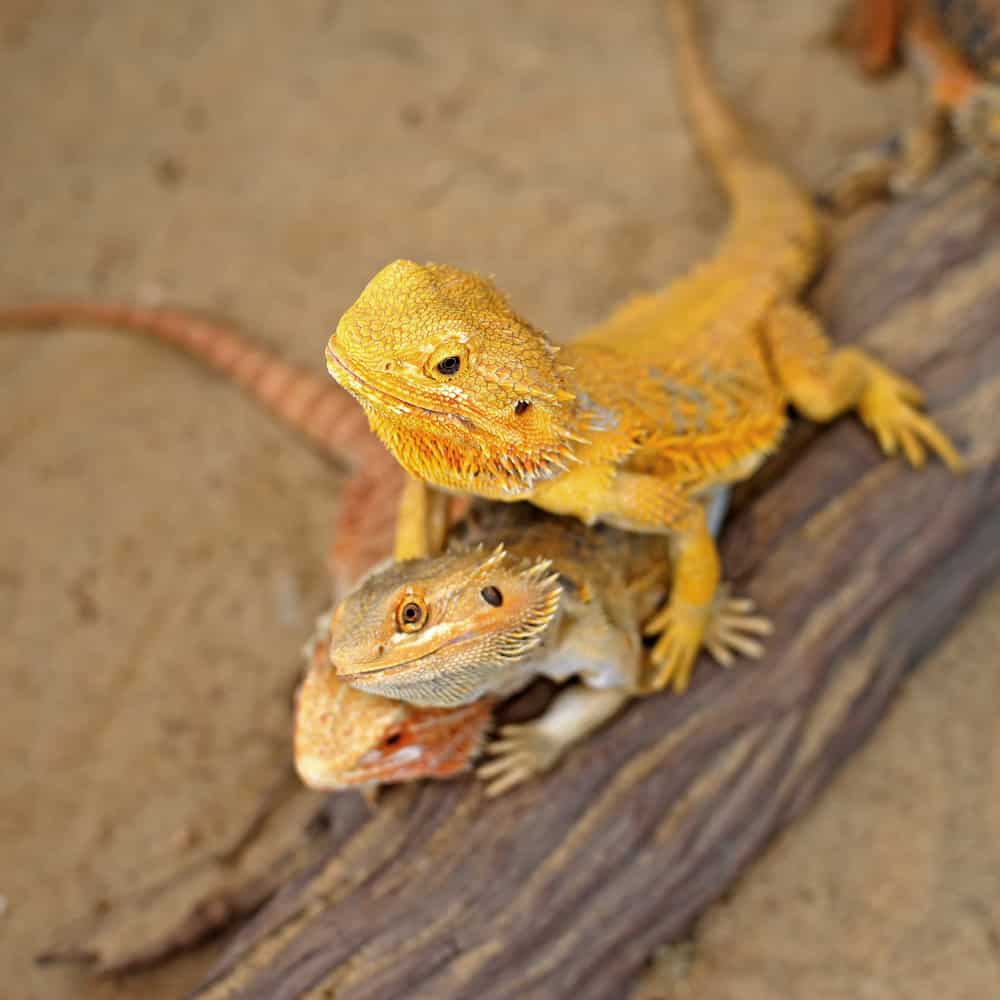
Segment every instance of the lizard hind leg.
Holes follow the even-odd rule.
[[[919,411],[924,396],[916,386],[856,348],[833,349],[813,315],[793,303],[781,303],[771,311],[765,332],[766,343],[775,373],[792,403],[801,413],[819,422],[828,422],[850,409],[856,409],[865,425],[874,433],[882,450],[889,456],[901,452],[915,468],[923,465],[928,451],[935,453],[955,472],[961,469],[961,460],[953,445],[935,423]]]

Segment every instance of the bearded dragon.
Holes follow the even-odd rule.
[[[344,684],[352,685],[352,697],[370,697],[372,719],[380,719],[401,701],[431,711],[460,712],[513,694],[541,675],[561,683],[576,675],[583,683],[562,690],[539,720],[503,727],[486,752],[496,758],[479,769],[492,796],[552,767],[569,747],[586,737],[643,690],[641,624],[661,601],[669,580],[669,538],[585,526],[577,520],[546,515],[533,506],[479,503],[453,533],[451,548],[443,554],[376,567],[334,610],[325,633],[328,661],[315,660],[299,697],[298,768],[306,783],[328,787],[321,776],[331,770],[334,783],[355,772],[343,763],[344,737],[319,742],[302,729],[302,721],[320,718],[347,697]],[[732,665],[734,652],[758,657],[763,649],[758,639],[771,629],[749,600],[732,598],[721,588],[713,600],[705,644],[720,664]],[[392,746],[380,746],[356,760],[359,772],[392,759]],[[440,725],[444,716],[436,714],[430,724]],[[322,737],[323,725],[309,727]]]
[[[325,791],[356,787],[363,788],[424,778],[447,779],[466,770],[481,750],[490,726],[495,699],[485,698],[454,708],[421,707],[352,688],[337,677],[329,667],[329,616],[322,617],[317,624],[316,634],[306,648],[307,670],[295,697],[294,756],[296,771],[307,786]]]
[[[652,653],[654,686],[684,690],[708,622],[720,574],[718,553],[707,524],[706,509],[724,486],[750,476],[778,444],[786,427],[788,404],[815,420],[827,421],[855,408],[888,455],[901,451],[914,466],[922,466],[928,448],[957,470],[960,458],[942,432],[918,411],[921,391],[858,348],[833,349],[815,317],[795,300],[818,268],[824,247],[820,220],[810,198],[788,175],[755,151],[745,130],[715,89],[698,42],[690,3],[668,0],[667,11],[674,40],[674,65],[694,129],[731,202],[731,223],[714,256],[662,291],[633,299],[585,336],[560,347],[516,313],[489,279],[446,266],[397,261],[380,271],[342,317],[326,348],[328,371],[361,402],[372,428],[411,476],[400,512],[397,555],[417,555],[436,550],[427,504],[417,503],[426,485],[503,501],[529,500],[549,512],[669,537],[674,570],[670,600],[645,625],[658,639]]]
[[[839,211],[846,211],[887,192],[899,195],[912,191],[931,174],[943,156],[950,132],[978,156],[986,170],[1000,179],[1000,5],[994,0],[970,0],[961,4],[940,0],[853,0],[837,33],[841,42],[856,52],[864,70],[875,75],[894,66],[900,47],[927,79],[923,111],[917,123],[879,147],[856,155],[841,176],[830,185],[824,197]]]
[[[401,491],[403,476],[396,464],[369,431],[352,400],[331,382],[287,362],[229,326],[204,319],[184,310],[76,300],[0,308],[0,329],[12,331],[77,325],[118,329],[171,344],[239,385],[286,425],[307,437],[326,455],[361,470],[344,486],[329,561],[334,577],[334,594],[344,590],[388,550],[391,537],[391,516]],[[330,677],[322,677],[314,664],[325,661],[328,641],[321,628],[306,649],[307,669],[296,717],[296,761],[308,783],[325,787],[349,787],[422,778],[448,777],[467,768],[483,743],[490,723],[491,700],[452,711],[425,709],[356,691]],[[309,746],[323,758],[323,781],[310,768]]]
[[[127,304],[78,301],[0,308],[0,328],[11,331],[78,325],[119,329],[168,343],[236,382],[286,425],[307,437],[328,456],[360,469],[344,488],[329,562],[334,573],[337,593],[388,551],[392,510],[402,488],[402,475],[397,464],[366,428],[362,414],[337,386],[289,363],[232,328],[179,309],[132,306]],[[442,708],[420,706],[354,689],[336,677],[329,667],[329,618],[324,618],[307,648],[307,669],[295,699],[294,760],[301,778],[309,787],[332,790],[455,776],[469,769],[484,747],[498,697],[488,695],[471,703]],[[746,603],[724,602],[714,623],[712,650],[721,663],[731,659],[730,647],[753,655],[757,648],[750,638],[741,640],[738,616],[750,608]],[[759,626],[750,615],[745,626],[752,631]],[[510,521],[512,533],[517,534],[518,524]]]

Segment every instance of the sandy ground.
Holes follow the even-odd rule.
[[[0,301],[72,294],[163,299],[224,312],[296,359],[320,366],[325,334],[368,277],[391,257],[410,255],[497,273],[519,308],[552,332],[579,330],[631,290],[653,285],[709,247],[724,207],[688,144],[669,83],[665,41],[656,3],[446,2],[135,3],[8,1],[0,7],[0,116],[6,133],[0,182]],[[340,476],[230,390],[164,350],[112,334],[4,336],[0,345],[0,463],[4,500],[0,531],[0,980],[11,997],[173,997],[198,980],[212,949],[141,978],[96,984],[77,970],[33,968],[30,957],[96,901],[116,898],[239,827],[288,758],[288,689],[301,640],[328,595],[322,559]],[[1000,588],[908,686],[891,717],[824,798],[699,926],[692,962],[669,959],[658,995],[712,998],[979,998],[1000,993],[1000,681],[996,674]],[[718,0],[711,45],[726,82],[770,146],[815,184],[846,151],[884,134],[915,99],[910,79],[870,89],[823,44],[830,4]]]

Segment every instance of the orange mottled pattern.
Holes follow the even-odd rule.
[[[481,749],[491,723],[491,713],[495,700],[487,698],[454,709],[422,708],[354,689],[338,679],[329,662],[329,635],[321,625],[311,651],[308,670],[296,697],[294,756],[296,768],[303,781],[311,787],[328,790],[381,783],[394,783],[423,778],[448,778],[468,769]]]
[[[360,465],[382,449],[366,427],[366,422],[348,396],[320,375],[285,361],[268,348],[250,339],[231,325],[213,321],[188,310],[90,301],[53,301],[0,309],[0,329],[12,331],[80,326],[114,329],[144,336],[173,346],[240,386],[281,421],[307,438],[324,452],[350,465]]]

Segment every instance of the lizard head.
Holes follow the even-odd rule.
[[[330,790],[381,783],[393,783],[422,778],[447,778],[466,769],[478,753],[490,725],[492,700],[485,699],[453,709],[421,708],[352,689],[337,678],[329,664],[326,640],[314,647],[311,665],[296,695],[294,750],[295,767],[304,783],[313,788]]]
[[[500,546],[490,552],[480,547],[391,565],[373,574],[341,602],[330,624],[330,662],[339,677],[356,689],[421,705],[444,706],[465,704],[488,693],[509,692],[525,680],[524,659],[540,644],[560,607],[561,587],[548,561],[515,560]]]
[[[995,176],[1000,177],[1000,83],[984,82],[973,90],[958,107],[955,114],[955,127],[961,139],[977,153]]]
[[[444,266],[422,266],[401,259],[380,270],[341,319],[325,350],[330,375],[361,402],[374,431],[409,472],[438,485],[494,497],[521,496],[534,482],[556,474],[572,459],[579,421],[574,395],[567,387],[568,368],[556,363],[557,350],[542,334],[519,318],[493,284],[482,277]]]

